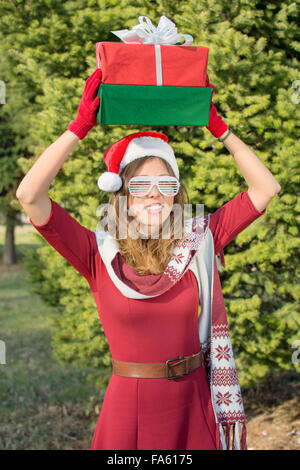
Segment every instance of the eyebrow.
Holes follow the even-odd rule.
[[[156,175],[159,176],[171,176],[168,174],[159,174],[161,175]],[[137,175],[140,176],[150,176],[148,175]]]

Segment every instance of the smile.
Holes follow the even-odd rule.
[[[160,213],[162,211],[163,207],[161,204],[154,204],[150,206],[148,206],[144,209],[146,209],[148,213],[154,213],[152,214]]]

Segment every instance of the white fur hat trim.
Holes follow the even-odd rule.
[[[171,146],[166,142],[159,138],[147,136],[143,137],[134,138],[128,145],[120,164],[120,171],[128,164],[134,160],[141,157],[146,156],[155,156],[160,157],[166,160],[171,166],[174,172],[175,176],[179,179],[179,171],[174,152]]]

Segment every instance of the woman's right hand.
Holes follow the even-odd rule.
[[[228,130],[228,126],[221,116],[217,114],[217,110],[211,97],[210,113],[209,116],[209,123],[206,127],[214,137],[218,138],[222,136]],[[208,73],[206,76],[206,82],[205,86],[208,87],[208,86],[212,88],[212,98],[214,94],[214,85],[211,84],[209,80]]]
[[[102,72],[100,68],[97,68],[87,79],[80,103],[78,109],[76,119],[70,123],[67,127],[67,129],[74,133],[81,141],[87,134],[96,124],[96,117],[98,109],[100,102],[100,98],[95,96],[101,83],[102,76]]]

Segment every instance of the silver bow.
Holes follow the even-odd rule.
[[[149,44],[166,44],[173,45],[179,42],[183,36],[185,43],[179,45],[190,45],[193,41],[193,37],[188,34],[178,34],[175,23],[173,22],[165,16],[161,16],[157,27],[155,27],[147,16],[139,16],[139,24],[132,27],[131,31],[127,29],[116,31],[110,31],[126,43]]]

